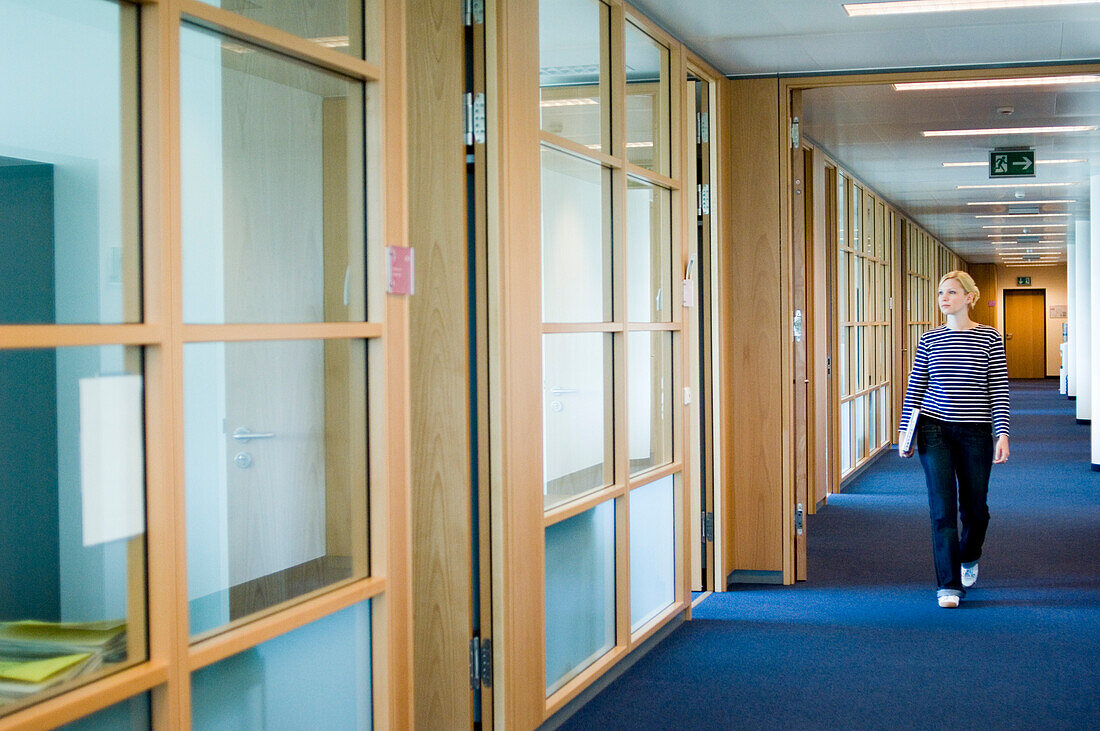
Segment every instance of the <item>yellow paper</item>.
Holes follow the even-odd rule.
[[[34,683],[39,683],[58,673],[68,669],[90,657],[91,653],[78,653],[51,658],[22,662],[0,662],[0,679],[13,680]]]
[[[83,623],[53,623],[27,620],[18,622],[13,622],[0,625],[0,639],[77,644],[82,645],[97,645],[105,643],[125,629],[125,622],[118,621]]]

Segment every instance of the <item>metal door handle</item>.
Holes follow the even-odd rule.
[[[580,389],[566,388],[557,387],[553,387],[549,389],[551,394],[555,396],[572,393],[577,393]]]
[[[232,438],[242,443],[246,443],[254,439],[269,439],[277,436],[272,432],[253,432],[244,427],[239,427],[232,433]]]

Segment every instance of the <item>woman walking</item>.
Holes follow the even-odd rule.
[[[989,519],[987,496],[991,465],[1007,461],[1009,454],[1009,392],[1004,343],[997,329],[971,321],[968,314],[980,295],[977,285],[967,272],[951,271],[940,280],[937,299],[947,324],[924,333],[920,338],[906,392],[900,429],[904,435],[913,409],[919,409],[915,441],[901,457],[910,457],[915,447],[926,474],[939,607],[957,608],[967,588],[975,583]]]

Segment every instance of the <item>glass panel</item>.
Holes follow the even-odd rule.
[[[371,625],[370,602],[366,600],[194,672],[191,677],[193,728],[197,730],[248,729],[368,729],[372,727]]]
[[[612,320],[612,287],[611,176],[609,170],[599,165],[545,147],[541,152],[543,304],[543,321],[548,322],[603,322]]]
[[[141,349],[116,346],[0,351],[0,534],[0,714],[145,658],[145,512],[143,367]]]
[[[611,416],[612,402],[609,386],[612,380],[611,336],[603,333],[543,335],[544,438],[544,504],[547,509],[613,482],[613,420]]]
[[[853,464],[857,463],[865,456],[866,452],[865,409],[866,411],[865,397],[862,396],[855,399],[851,402],[852,424]]]
[[[630,500],[631,630],[635,631],[675,601],[675,524],[677,517],[674,487],[674,476],[670,475],[631,491]]]
[[[610,131],[609,59],[609,10],[605,4],[596,0],[541,0],[539,29],[541,129],[584,145],[594,150],[608,152]]]
[[[360,321],[364,319],[364,253],[363,85],[233,40],[185,25],[181,31],[181,156],[184,320],[195,323]]]
[[[629,22],[625,26],[626,99],[626,157],[629,162],[665,175],[670,173],[669,50]]]
[[[607,501],[586,512],[546,528],[545,585],[546,669],[547,697],[553,693],[613,647],[615,643],[615,556],[614,501]]]
[[[363,55],[363,33],[362,0],[279,0],[275,2],[258,2],[254,0],[200,0],[208,4],[232,11],[250,19],[269,25],[307,39],[320,45],[359,57]]]
[[[669,190],[628,177],[627,201],[628,317],[630,322],[669,322],[672,318],[671,294],[672,272],[671,196]]]
[[[107,323],[138,322],[141,318],[139,244],[137,45],[137,11],[132,5],[94,0],[44,3],[27,0],[0,0],[0,68],[4,68],[4,81],[0,88],[0,245],[0,324]]]
[[[130,730],[134,731],[147,730],[151,728],[150,698],[146,693],[108,707],[96,713],[74,722],[58,727],[63,731],[117,731]]]
[[[869,418],[867,424],[868,441],[870,449],[874,449],[879,444],[879,435],[877,429],[879,421],[878,415],[879,403],[878,399],[879,393],[877,390],[869,393],[867,397]]]
[[[628,427],[630,450],[630,474],[634,475],[671,462],[673,457],[672,370],[672,332],[633,332],[628,335],[628,376],[629,380]]]
[[[841,434],[840,440],[841,458],[841,475],[845,474],[852,468],[851,411],[851,402],[843,402],[841,405],[840,428]]]
[[[367,576],[365,350],[363,341],[314,340],[261,342],[185,344],[184,352],[184,437],[187,503],[188,589],[191,635],[207,634],[225,624],[340,581]]]
[[[846,235],[846,201],[845,197],[846,185],[846,180],[844,175],[838,172],[837,179],[837,213],[838,235],[838,247],[842,248],[849,245]]]

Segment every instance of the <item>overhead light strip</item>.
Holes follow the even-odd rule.
[[[1100,83],[1100,75],[1069,75],[1061,76],[964,80],[913,82],[904,82],[892,84],[895,90],[902,91],[941,90],[987,88],[1040,86]]]
[[[1048,182],[1046,183],[1025,183],[1003,184],[983,184],[957,185],[955,189],[1007,189],[1026,188],[1049,187],[1067,187],[1080,184],[1076,182]]]
[[[988,167],[988,161],[980,161],[976,162],[945,162],[941,163],[941,167]],[[1036,160],[1034,164],[1039,165],[1085,163],[1086,159],[1053,159],[1049,160]]]
[[[982,229],[1023,229],[1046,228],[1066,228],[1066,224],[1022,224],[1020,225],[983,225]]]
[[[1061,126],[1047,126],[1000,128],[959,129],[947,130],[921,130],[921,135],[927,137],[987,136],[994,135],[1050,134],[1082,132],[1093,131],[1097,129],[1097,125],[1065,125]]]
[[[969,206],[988,205],[1025,205],[1048,204],[1064,204],[1075,203],[1076,201],[1069,199],[1025,200],[987,201],[968,202],[965,204]]]
[[[1046,267],[1057,266],[1061,263],[1065,263],[1066,262],[1052,263],[1040,263],[1035,263],[1022,264],[1010,263],[1006,263],[1005,266],[1008,267]]]
[[[1029,8],[1089,4],[1096,4],[1099,0],[891,0],[882,2],[843,3],[846,13],[851,17],[924,13]]]
[[[975,218],[981,219],[986,218],[1010,218],[1033,217],[1070,217],[1069,213],[1006,213],[1002,214],[983,214],[975,215]]]

